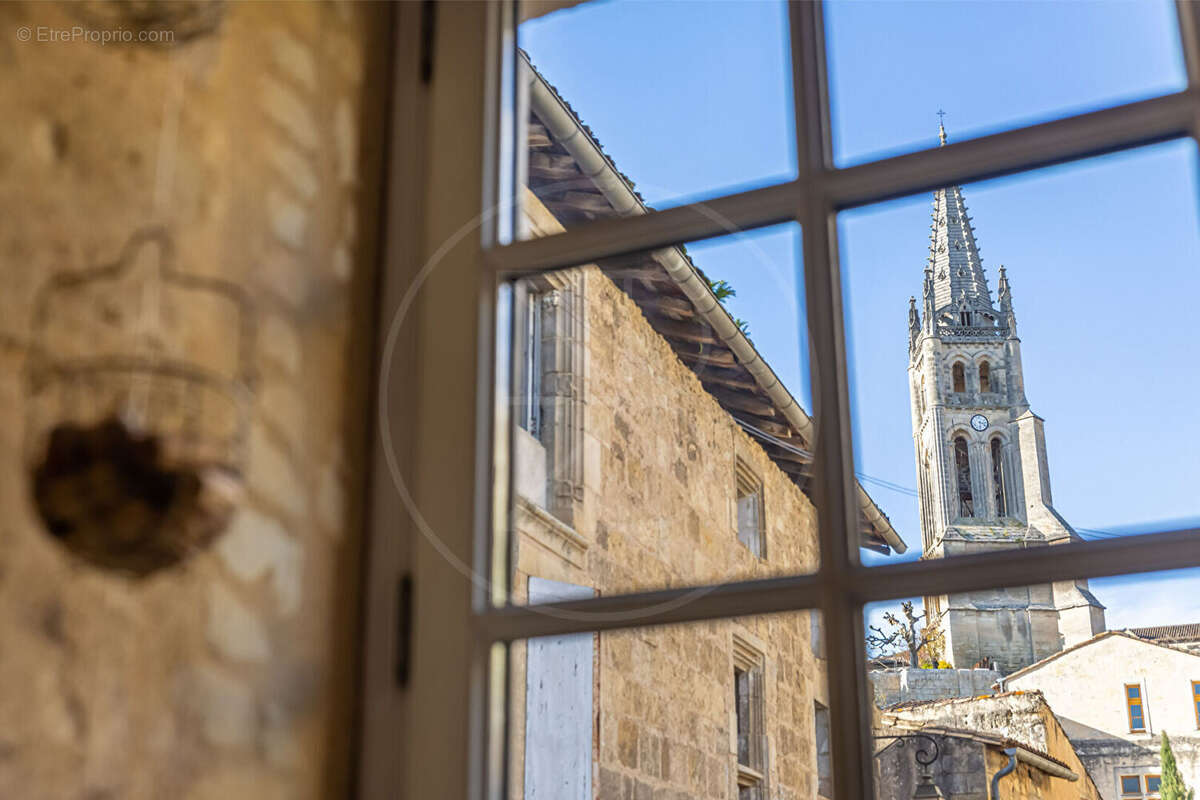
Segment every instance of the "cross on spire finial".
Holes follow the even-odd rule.
[[[939,120],[939,139],[941,145],[945,145],[947,141],[946,133],[944,127],[944,119],[946,112],[940,108],[937,113]]]

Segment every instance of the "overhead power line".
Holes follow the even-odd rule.
[[[891,481],[862,473],[856,473],[856,477],[861,481],[910,497],[919,497],[918,490]],[[1130,535],[1106,530],[1076,527],[1075,530],[1086,538],[1119,538]]]

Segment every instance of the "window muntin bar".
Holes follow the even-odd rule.
[[[1189,89],[1179,93],[909,154],[842,169],[829,169],[792,182],[633,217],[597,221],[579,229],[540,239],[486,248],[484,263],[501,274],[512,275],[563,267],[613,255],[767,225],[802,216],[806,204],[824,199],[840,210],[885,201],[947,185],[987,179],[1192,135],[1196,128],[1195,110],[1200,89]]]
[[[858,604],[972,590],[1083,578],[1096,578],[1200,567],[1199,529],[1194,528],[1110,540],[1007,553],[955,557],[951,568],[937,560],[857,567],[842,574],[841,591]],[[831,583],[828,572],[702,587],[670,589],[543,606],[508,606],[476,614],[475,624],[480,636],[487,641],[503,641],[521,637],[628,626],[631,619],[679,622],[746,614],[767,613],[814,606]]]

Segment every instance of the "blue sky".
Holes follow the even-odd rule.
[[[1191,142],[1177,142],[964,188],[992,289],[999,264],[1008,266],[1023,349],[1027,394],[1034,410],[1045,418],[1055,504],[1075,527],[1126,533],[1200,516],[1194,485],[1200,422],[1193,414],[1200,378],[1191,356],[1193,305],[1200,293],[1196,152]],[[842,165],[935,145],[938,108],[953,140],[1180,89],[1184,80],[1173,9],[1168,2],[850,2],[830,4],[827,19],[836,162]],[[782,3],[645,1],[588,3],[523,25],[520,39],[535,64],[568,100],[652,206],[663,207],[795,175],[786,21]],[[905,316],[908,296],[918,293],[927,249],[930,197],[924,195],[842,214],[839,221],[854,395],[856,466],[861,473],[905,487],[916,486],[906,376]],[[754,342],[803,404],[810,405],[796,276],[799,260],[799,226],[786,225],[688,246],[701,269],[736,286],[731,312],[749,321]],[[1175,574],[1094,582],[1112,627],[1200,620],[1200,575]],[[915,551],[919,549],[916,502],[910,495],[866,484]]]

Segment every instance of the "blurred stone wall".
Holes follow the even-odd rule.
[[[361,485],[367,402],[384,90],[387,8],[370,3],[3,4],[0,15],[0,412],[0,798],[289,798],[345,796],[351,777]],[[229,528],[212,548],[139,580],[80,563],[46,533],[29,500],[29,469],[23,454],[32,304],[39,288],[54,275],[112,263],[135,232],[160,226],[174,246],[176,270],[233,282],[250,298],[256,331],[251,359],[256,374],[245,464],[245,495]],[[230,349],[238,330],[215,323],[184,350]],[[172,30],[171,44],[111,41],[121,31]]]

